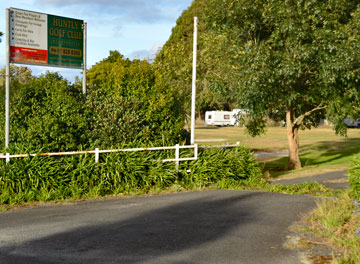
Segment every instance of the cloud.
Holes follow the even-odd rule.
[[[122,32],[123,26],[121,25],[117,25],[113,27],[113,36],[116,37],[120,37],[122,36]]]
[[[164,44],[165,43],[158,43],[154,45],[151,50],[152,54],[154,54],[155,57],[161,50]]]
[[[95,15],[99,17],[104,16],[113,16],[122,18],[123,21],[129,23],[159,23],[173,21],[175,13],[177,15],[191,3],[191,0],[34,0],[35,4],[43,6],[61,8],[59,9],[73,10],[73,13],[77,12],[78,13],[90,15]]]
[[[157,43],[149,50],[141,50],[135,51],[129,54],[128,57],[131,59],[143,59],[150,60],[154,59],[157,54],[161,49],[163,45],[163,43]]]
[[[65,79],[71,82],[74,82],[75,78],[75,76],[78,76],[81,80],[82,76],[82,70],[78,69],[60,68],[48,67],[38,66],[24,65],[27,67],[31,69],[32,71],[32,75],[37,77],[41,75],[45,74],[48,72],[57,72]]]

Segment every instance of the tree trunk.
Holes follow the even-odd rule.
[[[295,118],[295,114],[293,110],[289,107],[287,107],[286,114],[287,134],[289,147],[288,168],[289,170],[300,169],[302,168],[300,160],[299,151],[299,138],[298,134],[299,130],[299,126],[296,124],[294,124]]]

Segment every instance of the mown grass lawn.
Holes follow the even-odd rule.
[[[287,157],[268,158],[259,161],[264,165],[264,170],[269,172],[271,178],[288,178],[308,176],[322,172],[341,170],[347,170],[351,164],[353,155],[360,152],[360,129],[349,129],[347,137],[336,135],[332,127],[323,126],[321,127],[300,131],[300,157],[303,165],[303,169],[295,171],[287,171]],[[247,134],[246,129],[242,127],[200,127],[196,127],[195,136],[195,141],[200,144],[222,144],[227,143],[232,144],[236,142],[246,146],[255,151],[270,151],[286,150],[288,147],[286,132],[286,128],[280,127],[271,127],[267,129],[267,133],[259,137],[254,138]]]

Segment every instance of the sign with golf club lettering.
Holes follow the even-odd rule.
[[[84,25],[83,20],[69,18],[10,8],[10,62],[16,63],[63,67],[78,68],[82,68],[84,59]]]

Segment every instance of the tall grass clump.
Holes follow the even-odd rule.
[[[315,182],[302,182],[304,183],[300,183],[292,185],[285,185],[279,184],[267,185],[265,189],[266,191],[273,192],[291,194],[310,194],[314,196],[335,196],[339,195],[343,193],[343,190],[334,189],[330,188],[327,187],[322,184]]]
[[[155,186],[161,188],[166,187],[175,180],[175,175],[169,165],[165,163],[159,171],[159,161],[153,161],[154,155],[144,155],[150,153],[119,153],[115,154],[103,155],[100,162],[96,163],[93,155],[58,157],[37,157],[21,159],[12,159],[8,165],[3,164],[0,169],[0,202],[7,204],[17,204],[22,202],[37,201],[46,201],[60,199],[74,199],[83,198],[89,196],[101,196],[110,194],[114,194],[136,192],[147,192],[150,188]]]
[[[356,155],[353,160],[352,166],[350,170],[349,171],[349,178],[348,176],[349,183],[351,186],[351,193],[354,198],[359,199],[360,199],[360,155]]]
[[[333,263],[360,263],[360,207],[359,202],[350,197],[349,195],[345,194],[342,198],[334,197],[331,199],[323,199],[317,202],[317,208],[307,217],[310,224],[307,228],[312,232],[318,235],[322,242],[332,248],[334,253],[334,258]]]
[[[261,177],[261,171],[249,150],[241,147],[230,150],[213,149],[209,150],[200,150],[198,161],[182,162],[178,173],[173,162],[162,163],[162,159],[175,157],[173,151],[147,152],[130,152],[105,154],[101,155],[100,161],[96,163],[93,155],[87,155],[56,157],[30,157],[22,159],[12,159],[7,165],[3,161],[0,167],[0,204],[17,204],[25,202],[71,199],[78,199],[115,194],[142,194],[157,190],[165,190],[174,185],[179,186],[183,189],[190,189],[196,187],[205,187],[212,186],[220,188],[228,188],[234,186],[253,185],[264,183]],[[181,153],[182,157],[192,155],[192,153]]]
[[[247,148],[241,147],[237,147],[232,149],[200,149],[198,159],[194,161],[181,163],[182,172],[179,180],[183,186],[192,187],[206,187],[211,185],[215,185],[221,188],[227,188],[233,186],[247,186],[264,185],[266,182],[263,176],[260,168],[255,158]]]

